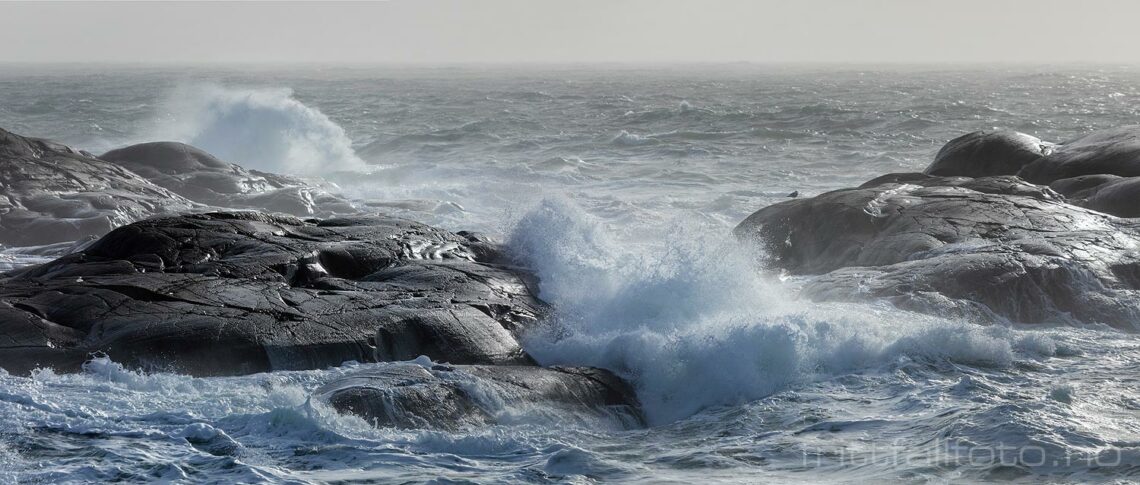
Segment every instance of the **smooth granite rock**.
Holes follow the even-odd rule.
[[[1063,190],[1070,203],[1083,207],[1120,217],[1133,218],[1140,217],[1140,177],[1121,177],[1113,175],[1087,175],[1056,181],[1049,185],[1058,188],[1059,192]]]
[[[798,275],[817,275],[807,279],[803,294],[815,299],[836,300],[888,299],[900,307],[942,315],[958,315],[983,321],[1006,320],[1029,323],[1062,322],[1102,323],[1125,329],[1140,329],[1140,222],[1122,219],[1065,203],[1064,198],[1048,187],[1029,184],[1016,177],[919,177],[911,173],[880,177],[860,187],[829,192],[816,197],[782,202],[756,211],[735,229],[736,236],[761,244],[774,266]]]
[[[926,174],[938,176],[957,176],[978,177],[1002,175],[1015,175],[1025,166],[1048,154],[1054,145],[1029,135],[1013,131],[1002,130],[1000,131],[979,131],[967,134],[950,141],[938,152],[933,163],[925,170]]]
[[[1030,182],[1040,184],[1048,184],[1058,180],[1085,175],[1098,175],[1105,174],[1126,177],[1140,176],[1140,124],[1097,131],[1068,142],[1057,145],[1049,154],[1025,166],[1017,175]]]

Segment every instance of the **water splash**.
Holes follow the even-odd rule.
[[[147,137],[152,140],[171,140],[184,142],[203,149],[220,158],[249,168],[272,172],[305,175],[320,175],[331,172],[364,169],[364,163],[354,152],[351,141],[342,128],[317,109],[306,105],[296,99],[291,89],[264,89],[234,88],[207,84],[179,88],[168,100],[155,132]]]
[[[905,359],[1002,368],[1012,364],[1015,338],[1007,328],[977,326],[902,312],[885,306],[818,304],[796,300],[787,287],[756,272],[749,251],[720,230],[692,223],[673,225],[653,241],[622,241],[568,200],[548,199],[518,221],[507,245],[540,275],[540,296],[554,305],[557,316],[526,338],[526,349],[544,364],[590,365],[608,368],[633,381],[651,422],[660,424],[684,418],[709,407],[747,403],[811,379],[868,370]]]

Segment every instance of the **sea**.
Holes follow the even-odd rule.
[[[522,338],[524,347],[541,365],[603,366],[629,381],[643,406],[647,425],[565,418],[490,400],[481,403],[501,424],[449,430],[379,428],[329,408],[312,392],[331,379],[381,364],[349,362],[331,369],[206,378],[135,370],[96,356],[77,374],[41,369],[28,376],[0,372],[0,483],[475,483],[1042,482],[1140,482],[1140,337],[1101,326],[978,324],[900,310],[883,301],[821,304],[797,296],[805,278],[784,275],[730,235],[735,224],[766,205],[859,184],[885,172],[922,171],[946,141],[973,130],[1012,129],[1055,142],[1140,120],[1140,66],[709,65],[185,66],[0,64],[0,126],[19,134],[53,139],[96,154],[140,141],[181,140],[248,168],[327,179],[367,211],[390,213],[449,229],[478,231],[495,238],[536,273],[552,314]]]

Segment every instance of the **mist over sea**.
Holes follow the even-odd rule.
[[[1140,337],[1103,327],[977,325],[899,310],[888,303],[814,303],[796,298],[799,279],[754,269],[756,254],[733,239],[730,229],[754,211],[798,192],[801,197],[855,185],[883,173],[922,170],[946,141],[973,130],[1004,128],[1059,142],[1099,129],[1135,124],[1140,117],[1140,69],[1121,67],[1050,68],[765,66],[761,65],[262,68],[243,72],[224,68],[0,65],[0,126],[19,134],[53,139],[96,154],[136,142],[179,140],[249,168],[328,179],[363,206],[453,230],[479,230],[501,241],[538,273],[540,294],[555,310],[522,344],[543,365],[586,365],[607,368],[633,383],[651,426],[629,430],[621,422],[557,420],[525,409],[497,408],[505,424],[456,431],[379,429],[308,398],[316,387],[367,364],[347,363],[340,368],[216,378],[137,372],[97,357],[78,375],[41,370],[29,378],[0,372],[0,482],[184,480],[190,482],[454,481],[459,483],[632,481],[689,482],[1050,479],[1064,481],[1108,481],[1140,478]]]

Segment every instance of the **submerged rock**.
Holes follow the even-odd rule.
[[[458,364],[528,363],[514,336],[543,313],[543,304],[533,297],[520,271],[496,263],[495,249],[475,236],[454,234],[407,220],[381,216],[315,220],[241,212],[191,215],[151,219],[119,228],[83,249],[46,264],[17,270],[0,278],[0,368],[24,373],[40,365],[73,371],[92,353],[103,353],[124,365],[202,375],[227,375],[276,370],[321,368],[351,360],[367,361],[424,354],[436,360]]]
[[[102,235],[116,227],[162,213],[191,211],[201,209],[200,205],[159,186],[120,166],[96,158],[90,154],[47,140],[19,136],[0,129],[0,244],[11,246],[31,246],[74,241],[87,237]]]
[[[858,188],[838,190],[807,199],[785,201],[757,211],[735,228],[736,236],[761,243],[776,266],[794,274],[815,275],[805,283],[804,294],[814,299],[845,300],[884,298],[904,308],[944,315],[956,315],[987,321],[1006,319],[1022,323],[1063,322],[1105,323],[1120,328],[1135,329],[1140,321],[1140,222],[1121,219],[1069,204],[1050,188],[1027,183],[1016,177],[937,177],[903,174],[881,177]]]
[[[607,371],[587,368],[544,368],[528,366],[454,366],[411,363],[395,363],[351,374],[325,385],[314,393],[338,411],[358,415],[377,427],[454,429],[498,423],[543,420],[594,422],[609,421],[628,427],[643,424],[636,397],[625,383]]]
[[[938,152],[933,163],[925,170],[926,174],[938,176],[955,176],[978,177],[1002,175],[1015,175],[1025,166],[1037,160],[1051,151],[1053,144],[1042,141],[1036,137],[1015,131],[1003,130],[999,131],[979,131],[967,134],[950,141]]]
[[[205,152],[192,146],[176,142],[151,142],[116,149],[103,154],[100,158],[120,165],[160,186],[194,201],[220,208],[262,210],[300,216],[329,216],[357,213],[357,209],[348,201],[331,193],[336,188],[325,182],[246,169],[236,164],[224,162]]]

